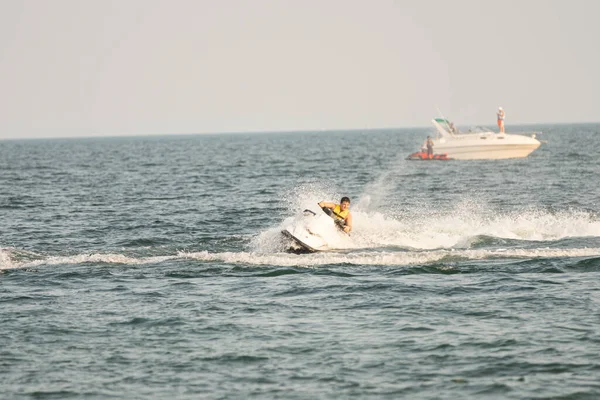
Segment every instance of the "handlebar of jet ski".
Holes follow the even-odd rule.
[[[342,228],[343,228],[346,224],[344,219],[337,219],[333,217],[338,216],[336,217],[340,218],[342,217],[329,208],[325,207],[322,207],[322,209],[326,214],[332,218],[333,218],[335,223]]]
[[[333,219],[335,223],[339,228],[343,232],[348,235],[350,234],[348,233],[343,230],[346,224],[344,220],[342,219],[337,219],[333,217],[337,216],[341,218],[339,215],[329,208],[325,207],[321,207],[323,211],[324,212]]]
[[[323,211],[324,212],[331,217],[333,217],[333,211],[329,208],[325,207],[321,207]]]

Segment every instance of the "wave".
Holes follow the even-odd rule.
[[[207,251],[193,252],[181,252],[171,255],[144,257],[129,256],[121,254],[107,253],[82,254],[70,256],[48,256],[33,260],[25,260],[12,256],[14,250],[3,248],[0,252],[0,270],[19,268],[32,268],[44,266],[95,263],[93,264],[138,265],[158,264],[168,261],[181,261],[190,260],[200,262],[216,262],[228,264],[255,266],[305,267],[309,268],[330,265],[404,266],[425,265],[436,263],[449,263],[474,260],[565,258],[600,257],[600,248],[583,248],[561,249],[544,248],[528,249],[451,249],[440,249],[432,251],[403,251],[333,252],[299,255],[286,253],[224,252],[211,253]]]

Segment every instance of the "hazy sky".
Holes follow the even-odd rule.
[[[0,138],[82,136],[373,128],[427,126],[439,107],[444,115],[461,125],[478,124],[494,125],[497,106],[506,109],[508,132],[511,123],[600,122],[600,22],[600,2],[593,0],[527,0],[505,1],[469,0],[435,1],[347,0],[0,0]]]

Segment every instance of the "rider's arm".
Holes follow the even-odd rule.
[[[344,231],[346,232],[350,232],[352,229],[352,215],[349,213],[345,219],[345,224]]]
[[[321,207],[324,207],[332,209],[335,208],[336,204],[334,203],[322,201],[317,204]]]

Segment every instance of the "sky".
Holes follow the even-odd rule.
[[[429,126],[431,118],[441,114],[461,125],[485,124],[493,128],[498,105],[505,109],[507,132],[512,124],[600,122],[600,23],[600,2],[593,0],[451,0],[99,0],[0,0],[0,138],[25,138],[352,129],[393,128]]]

